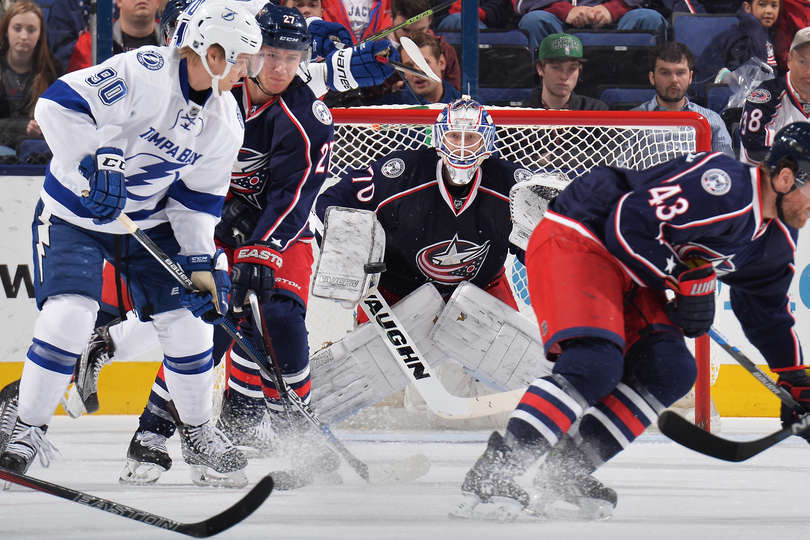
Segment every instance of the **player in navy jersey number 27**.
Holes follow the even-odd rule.
[[[103,260],[117,260],[128,283],[140,318],[154,325],[160,337],[166,376],[180,421],[185,460],[191,464],[244,478],[245,456],[230,443],[217,437],[211,424],[212,351],[212,321],[227,311],[228,273],[219,263],[212,237],[228,188],[230,170],[243,138],[242,119],[230,89],[251,67],[259,69],[261,33],[253,16],[232,3],[212,1],[195,7],[181,23],[186,30],[178,48],[147,47],[117,55],[100,65],[65,75],[44,92],[34,114],[53,152],[32,227],[38,316],[20,383],[18,417],[0,461],[2,467],[25,473],[37,454],[45,464],[53,449],[44,436],[50,419],[71,378],[75,364],[91,334],[101,298]],[[185,270],[201,293],[179,292],[175,281],[115,220],[123,211]]]
[[[805,225],[810,209],[810,123],[799,122],[781,129],[763,163],[753,168],[718,153],[690,154],[643,171],[600,167],[573,181],[551,204],[530,239],[526,254],[530,294],[547,355],[554,363],[553,373],[532,382],[508,421],[505,437],[494,431],[483,454],[466,475],[462,487],[465,499],[452,513],[460,517],[515,517],[524,509],[551,516],[566,503],[574,504],[584,517],[603,518],[612,514],[618,495],[590,474],[630,444],[662,411],[688,392],[696,377],[695,361],[683,338],[706,333],[713,322],[716,278],[730,286],[731,306],[747,336],[793,396],[810,410],[810,387],[788,303],[787,291],[794,274],[794,253],[799,229]],[[547,455],[531,486],[522,485],[516,479],[543,456]],[[674,292],[674,300],[668,303],[665,292]],[[785,414],[782,421],[791,423],[793,414]]]

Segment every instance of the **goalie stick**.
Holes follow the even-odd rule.
[[[748,441],[738,441],[730,440],[711,434],[672,411],[664,411],[659,417],[657,423],[660,431],[677,443],[703,454],[727,461],[737,462],[744,461],[764,451],[792,435],[798,435],[810,429],[810,416],[786,390],[776,384],[736,347],[730,344],[713,326],[709,331],[709,336],[786,405],[801,414],[796,422],[771,434],[759,439]]]
[[[387,483],[395,481],[406,481],[414,479],[425,474],[429,468],[429,463],[424,455],[419,455],[403,460],[376,464],[372,467],[354,456],[332,432],[328,426],[320,421],[309,406],[301,402],[301,411],[308,420],[319,428],[322,433],[360,476],[370,483]],[[143,247],[153,257],[187,290],[195,290],[193,283],[180,266],[158,246],[125,214],[121,212],[117,220]],[[250,343],[227,318],[223,318],[219,324],[240,346],[270,379],[274,379],[273,370],[268,361],[256,352]]]
[[[0,468],[0,479],[38,491],[149,525],[197,538],[206,538],[217,534],[240,522],[256,510],[267,498],[273,490],[273,480],[271,476],[265,476],[244,496],[231,506],[218,514],[199,522],[187,523],[180,522],[155,514],[63,486]]]

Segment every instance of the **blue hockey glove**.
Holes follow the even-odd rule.
[[[196,291],[181,290],[180,303],[196,316],[211,324],[218,324],[228,311],[228,297],[231,287],[228,271],[227,257],[222,249],[218,249],[213,257],[209,255],[176,256],[175,258],[190,278],[195,287]]]
[[[93,221],[97,224],[103,224],[112,222],[118,217],[126,204],[127,196],[124,173],[125,163],[122,149],[111,147],[103,147],[98,149],[94,156],[88,155],[83,158],[79,165],[79,171],[89,182],[89,191],[80,198],[82,205],[90,211],[94,217]]]
[[[232,249],[246,242],[255,229],[259,216],[259,210],[240,196],[232,196],[224,204],[220,221],[216,226],[215,231],[215,238],[223,244]]]
[[[339,92],[343,92],[361,87],[368,87],[381,84],[395,71],[387,60],[401,61],[399,53],[388,40],[385,39],[366,43],[334,52],[326,59],[327,69],[327,75],[326,82],[329,87]]]
[[[699,265],[682,272],[678,277],[677,283],[671,285],[676,294],[675,301],[665,304],[665,310],[671,321],[682,329],[685,336],[692,338],[697,337],[707,332],[713,323],[715,311],[716,274],[711,263],[700,261]]]
[[[236,249],[233,256],[233,267],[231,276],[232,282],[232,304],[234,313],[241,314],[248,289],[254,291],[261,302],[268,302],[274,293],[275,285],[275,272],[282,267],[283,261],[281,254],[265,244],[257,243],[244,245]]]
[[[803,407],[805,412],[810,412],[810,378],[804,368],[799,370],[789,371],[779,373],[777,384],[785,388],[798,403]],[[787,428],[798,420],[801,413],[798,411],[782,404],[780,415],[783,427]],[[810,429],[799,435],[810,442]]]
[[[328,22],[321,19],[314,19],[309,22],[308,28],[312,36],[312,52],[313,58],[321,57],[325,58],[331,53],[338,49],[335,39],[346,47],[352,47],[354,43],[351,34],[347,28],[340,23]]]

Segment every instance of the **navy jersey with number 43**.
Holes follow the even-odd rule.
[[[629,275],[639,285],[663,290],[668,280],[675,280],[687,267],[683,262],[694,257],[712,261],[720,280],[731,286],[731,305],[748,338],[762,353],[773,369],[801,365],[801,351],[793,327],[794,321],[789,309],[787,292],[794,274],[793,263],[798,231],[777,219],[764,219],[760,199],[760,176],[758,170],[719,153],[687,155],[643,171],[599,167],[575,180],[551,203],[545,219],[553,219],[572,227],[584,226],[583,233],[592,232],[623,265]]]
[[[374,211],[386,233],[385,271],[381,277],[380,286],[395,295],[404,296],[426,282],[433,282],[442,294],[449,294],[460,282],[469,281],[482,288],[496,280],[501,274],[509,249],[508,237],[511,230],[508,193],[515,181],[528,179],[532,173],[518,165],[492,156],[484,161],[470,185],[456,193],[441,180],[441,161],[434,149],[425,149],[394,152],[375,162],[367,169],[350,171],[320,196],[316,203],[316,212],[322,220],[328,206],[342,206]]]
[[[244,84],[237,85],[232,91],[243,112],[245,120],[245,137],[232,171],[230,194],[247,200],[258,211],[257,225],[247,240],[251,242],[266,242],[279,251],[285,251],[296,239],[312,237],[307,223],[313,203],[326,178],[333,136],[333,120],[328,107],[314,96],[311,90],[296,77],[285,92],[260,105],[253,104]]]

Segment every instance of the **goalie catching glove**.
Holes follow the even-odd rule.
[[[394,69],[387,60],[401,61],[399,53],[388,40],[383,39],[376,41],[368,42],[349,48],[345,48],[331,54],[326,60],[327,68],[327,76],[326,81],[329,87],[339,92],[343,92],[361,87],[368,87],[381,84],[394,73]],[[386,59],[381,62],[378,57]]]
[[[798,370],[781,372],[777,381],[778,385],[786,389],[791,395],[803,408],[805,412],[810,412],[810,378],[804,368]],[[802,412],[791,408],[782,403],[780,415],[783,427],[787,428],[797,421]],[[798,434],[810,442],[810,429]]]
[[[109,223],[117,219],[126,204],[127,196],[124,173],[125,167],[125,160],[121,149],[113,147],[102,147],[97,150],[94,156],[86,155],[79,164],[79,171],[89,182],[89,188],[80,199],[81,203],[93,216],[94,223],[99,224]]]
[[[715,304],[716,275],[712,264],[701,260],[690,263],[691,268],[681,273],[677,281],[668,283],[676,293],[675,301],[665,304],[665,310],[671,321],[682,329],[685,336],[692,338],[697,337],[708,332],[714,320]]]
[[[189,276],[196,290],[192,291],[182,289],[180,303],[196,316],[211,324],[218,324],[228,310],[228,296],[231,286],[228,274],[227,256],[220,248],[213,256],[207,255],[176,256],[176,260]]]
[[[259,243],[242,245],[234,251],[233,260],[233,267],[231,276],[232,284],[232,294],[231,299],[234,312],[241,313],[248,290],[254,291],[262,304],[268,302],[274,293],[275,285],[275,272],[282,268],[283,260],[281,254],[267,245]]]

